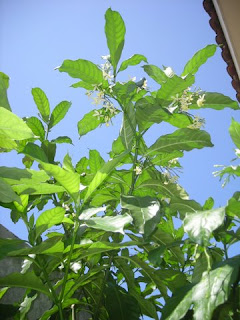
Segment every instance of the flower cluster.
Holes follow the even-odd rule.
[[[188,128],[193,129],[201,129],[199,128],[204,127],[205,121],[204,119],[199,116],[194,116],[193,121],[193,123],[192,124],[188,126]]]
[[[205,94],[201,94],[201,90],[191,91],[190,92],[191,88],[186,88],[188,89],[184,90],[181,96],[177,94],[175,97],[172,97],[173,101],[171,105],[171,107],[179,107],[181,111],[185,111],[185,112],[189,110],[190,106],[193,102],[193,100],[197,99],[196,102],[196,103],[198,107],[202,107],[204,105],[205,99]]]
[[[114,76],[112,74],[112,66],[110,62],[110,55],[108,55],[100,57],[104,60],[106,60],[104,64],[101,64],[102,74],[103,72],[103,78],[106,80],[111,81],[109,82],[113,81]]]

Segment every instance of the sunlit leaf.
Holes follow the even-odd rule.
[[[66,101],[62,101],[54,108],[51,114],[49,125],[49,128],[51,128],[53,127],[63,119],[71,106],[71,102]]]
[[[188,74],[194,74],[198,71],[199,67],[205,63],[208,59],[209,58],[215,54],[217,47],[217,45],[213,44],[212,45],[208,45],[204,48],[198,51],[187,63],[184,68],[184,70],[181,76],[185,76]]]
[[[96,150],[90,150],[89,153],[89,166],[92,173],[96,174],[97,171],[102,167],[105,162],[98,151]]]
[[[95,217],[84,221],[85,224],[90,227],[96,229],[98,229],[111,232],[119,232],[123,234],[124,234],[124,226],[132,222],[132,217],[127,214],[123,214],[125,215],[120,215],[112,217],[108,216],[102,217]]]
[[[119,72],[124,70],[128,68],[128,66],[133,66],[138,64],[143,61],[147,63],[147,58],[144,56],[140,54],[135,54],[128,59],[122,62],[120,67],[118,71]]]
[[[203,95],[204,93],[204,102],[201,108],[209,108],[217,110],[221,110],[225,108],[230,108],[234,110],[239,110],[239,105],[237,101],[235,101],[228,97],[222,94],[214,92],[202,92]],[[199,107],[196,102],[198,100],[194,99],[196,100],[188,107],[191,109],[199,109]]]
[[[92,181],[88,187],[87,192],[84,198],[84,202],[86,202],[91,195],[100,185],[109,175],[112,171],[119,163],[128,153],[130,151],[125,151],[125,152],[115,158],[111,160],[110,160],[103,165],[101,169],[97,172]]]
[[[50,113],[50,107],[48,99],[46,95],[42,89],[38,88],[33,88],[32,90],[32,94],[37,107],[42,117],[45,122],[48,122]]]
[[[40,137],[41,142],[45,137],[45,131],[44,127],[42,123],[38,118],[33,116],[34,117],[26,118],[25,119],[25,120],[29,128],[31,129],[35,136]]]
[[[61,136],[57,137],[58,138],[52,140],[51,142],[53,143],[57,143],[59,144],[64,143],[73,144],[72,139],[67,136]]]
[[[189,151],[195,148],[200,149],[204,147],[211,147],[213,146],[211,142],[209,134],[207,132],[200,130],[194,130],[187,128],[179,129],[174,132],[174,133],[161,136],[147,151],[146,155],[156,152],[162,152],[167,153],[172,152],[177,150],[181,151],[182,150]]]
[[[232,118],[232,120],[231,124],[229,128],[229,132],[233,141],[236,146],[236,147],[240,149],[240,123],[236,121]]]
[[[57,69],[61,72],[65,72],[69,74],[72,78],[78,78],[88,83],[96,85],[102,83],[103,83],[103,75],[101,70],[95,64],[90,61],[82,59],[79,59],[74,61],[72,60],[64,60],[64,61],[60,67]]]
[[[144,71],[152,78],[158,83],[161,85],[167,81],[168,81],[169,78],[166,75],[163,70],[158,67],[154,65],[146,65],[144,66],[143,67]]]
[[[124,109],[123,121],[122,124],[120,132],[120,135],[122,142],[126,149],[131,149],[135,136],[136,127],[135,112],[134,107],[132,103],[129,103]]]
[[[14,140],[22,140],[32,138],[34,137],[34,134],[24,121],[16,115],[10,111],[2,107],[0,107],[0,137],[4,139],[4,138]]]
[[[153,231],[160,220],[160,204],[158,200],[147,197],[124,196],[121,196],[121,206],[126,209],[128,209],[133,218],[134,224],[140,233],[144,234],[147,238]]]
[[[183,223],[184,223],[184,229],[188,234],[190,238],[195,242],[201,245],[208,245],[211,236],[213,231],[217,229],[223,223],[225,212],[225,208],[214,209],[205,211],[201,211],[186,213]]]
[[[65,211],[66,210],[61,207],[55,207],[55,208],[47,210],[40,214],[36,221],[36,238],[40,235],[45,231],[53,226],[58,224],[61,223],[64,217]]]
[[[2,72],[0,72],[0,106],[10,111],[11,111],[11,107],[10,107],[7,95],[7,90],[9,86],[9,77],[5,74]]]
[[[79,121],[77,125],[78,127],[78,132],[80,136],[80,137],[95,129],[101,124],[103,123],[103,120],[99,119],[95,116],[95,110],[93,110],[86,114],[85,114],[83,118]]]
[[[228,299],[231,287],[232,284],[236,281],[240,263],[239,257],[235,257],[221,263],[214,269],[209,272],[205,272],[202,277],[200,282],[194,285],[190,285],[179,289],[171,299],[169,299],[163,309],[162,318],[164,320],[178,320],[183,318],[193,303],[194,317],[195,320],[211,320],[213,312],[219,305],[224,303]]]
[[[90,218],[94,215],[100,212],[102,212],[106,210],[106,207],[100,207],[96,208],[91,208],[83,210],[84,211],[80,214],[79,219],[82,220],[86,220]]]
[[[105,28],[105,32],[107,40],[107,44],[108,46],[111,58],[111,62],[113,66],[114,70],[116,70],[118,62],[119,62],[124,44],[124,40],[125,34],[126,31],[124,22],[121,16],[117,11],[114,11],[110,8],[106,11],[105,16],[105,21],[106,19]]]

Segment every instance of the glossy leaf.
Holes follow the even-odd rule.
[[[128,59],[122,62],[120,67],[118,71],[119,72],[124,70],[128,68],[128,66],[133,66],[138,64],[143,61],[147,63],[147,58],[143,55],[139,54],[135,54]]]
[[[211,147],[213,146],[210,140],[210,136],[207,132],[200,130],[194,130],[187,128],[179,129],[174,132],[174,133],[161,136],[148,150],[146,154],[147,155],[151,154],[155,152],[162,153],[169,153],[177,150],[181,151],[182,150],[189,151],[195,148],[200,149],[204,147]]]
[[[62,101],[54,108],[51,114],[49,125],[49,128],[51,128],[55,126],[58,123],[64,118],[68,111],[71,106],[71,102],[66,101]]]
[[[36,276],[33,272],[29,272],[24,274],[16,273],[12,273],[8,275],[3,278],[0,278],[0,285],[2,286],[15,287],[19,287],[28,289],[32,289],[42,293],[48,296],[49,297],[51,297],[51,294],[47,287],[41,282],[40,278]]]
[[[5,74],[2,72],[0,72],[0,106],[10,111],[11,111],[11,108],[8,99],[7,94],[7,90],[9,86],[9,77]]]
[[[105,162],[98,151],[96,150],[90,150],[89,153],[89,166],[92,173],[96,174],[99,169],[103,166]]]
[[[121,16],[117,11],[114,11],[110,8],[106,11],[105,16],[105,21],[106,19],[105,28],[105,32],[107,40],[107,43],[109,50],[111,58],[111,62],[114,69],[116,72],[117,65],[120,59],[124,44],[124,40],[125,34],[126,31],[124,22]]]
[[[41,165],[46,172],[54,177],[69,193],[74,199],[76,201],[78,196],[80,185],[80,178],[79,174],[68,171],[56,165],[49,164],[41,162]]]
[[[29,180],[29,182],[15,185],[12,186],[12,189],[19,194],[24,195],[43,195],[57,193],[63,192],[66,190],[62,186],[53,184],[45,183],[40,183],[32,182],[32,184]]]
[[[127,214],[123,214],[125,215],[120,215],[112,217],[108,216],[102,217],[95,217],[84,221],[85,224],[89,227],[96,229],[112,232],[118,232],[124,234],[123,230],[125,226],[126,225],[132,222],[132,217]]]
[[[14,192],[10,185],[6,182],[0,176],[0,202],[6,203],[10,203],[14,201],[19,202],[17,203],[21,204],[21,200],[18,195]]]
[[[139,232],[143,234],[147,237],[153,232],[160,220],[160,204],[158,200],[147,197],[124,196],[121,196],[121,206],[124,208],[129,210],[129,212],[133,218],[134,225],[135,225]]]
[[[235,101],[228,97],[222,94],[214,92],[202,92],[202,94],[205,94],[204,99],[205,100],[201,108],[209,108],[217,110],[221,110],[225,108],[230,108],[234,110],[239,110],[239,105],[237,101]],[[199,109],[199,107],[196,102],[197,101],[193,101],[193,103],[188,107],[191,109]]]
[[[93,110],[86,114],[85,114],[83,118],[79,121],[77,125],[78,127],[78,132],[80,136],[80,137],[95,129],[101,124],[103,123],[103,121],[98,119],[95,115],[94,117],[95,111],[96,110]]]
[[[42,117],[45,122],[48,122],[50,113],[50,107],[48,99],[46,95],[42,89],[38,88],[33,88],[32,90],[32,94],[37,107]]]
[[[42,123],[38,118],[33,116],[34,117],[26,118],[25,120],[29,128],[31,129],[35,136],[40,137],[40,140],[43,141],[45,137],[45,131],[44,127]]]
[[[120,135],[122,142],[126,149],[131,149],[135,136],[136,127],[135,112],[134,107],[132,103],[129,103],[124,109],[123,121],[122,124],[120,132]]]
[[[59,71],[68,73],[72,78],[77,78],[81,79],[85,82],[96,85],[102,83],[103,81],[103,75],[101,70],[95,64],[90,61],[82,59],[79,59],[74,61],[72,60],[64,60],[63,64],[59,67],[58,68]]]
[[[164,320],[178,320],[183,318],[193,303],[194,317],[195,320],[211,320],[213,312],[218,306],[222,304],[228,299],[231,287],[232,284],[236,281],[240,263],[239,256],[225,261],[217,266],[215,269],[204,273],[201,281],[194,285],[190,285],[179,289],[172,298],[167,301],[163,309],[162,318]]]
[[[229,128],[229,132],[233,141],[236,146],[236,147],[240,149],[240,123],[236,121],[232,118],[232,120],[231,124]]]
[[[166,82],[167,82],[169,78],[166,75],[163,70],[158,67],[154,65],[146,65],[144,66],[143,67],[144,71],[153,79],[158,83],[161,85]]]
[[[83,88],[87,90],[93,90],[94,88],[95,87],[91,84],[87,82],[81,81],[78,82],[73,84],[72,83],[71,87],[76,88]]]
[[[51,142],[54,143],[62,144],[63,143],[73,144],[72,139],[67,136],[61,136],[57,137],[58,138],[52,140]]]
[[[225,213],[224,208],[215,209],[204,211],[199,211],[195,212],[187,213],[183,222],[184,224],[184,229],[188,234],[191,240],[201,245],[208,245],[212,232],[222,225],[224,219]]]
[[[84,198],[84,202],[86,202],[91,195],[100,185],[110,174],[115,167],[121,162],[128,153],[130,151],[125,151],[125,152],[115,158],[111,160],[110,160],[103,165],[101,169],[97,172],[92,181],[88,187],[87,192]]]
[[[212,45],[208,45],[204,48],[198,51],[187,63],[184,68],[184,70],[181,76],[185,76],[188,74],[194,74],[198,71],[199,67],[205,63],[209,58],[215,54],[217,47],[217,45],[213,44]]]
[[[53,226],[61,223],[64,217],[65,211],[66,210],[61,207],[57,207],[52,209],[47,210],[40,214],[36,221],[36,238],[42,234],[45,231]]]
[[[34,138],[34,134],[24,121],[16,115],[14,114],[10,111],[2,107],[0,107],[0,139],[20,140],[28,139],[30,138]]]
[[[106,210],[106,207],[100,207],[96,208],[91,208],[83,210],[84,211],[80,214],[79,219],[82,220],[86,220],[90,218],[94,215],[100,212],[102,212]]]

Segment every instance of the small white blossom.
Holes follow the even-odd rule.
[[[172,78],[175,74],[172,68],[171,67],[167,67],[163,70],[165,74],[165,75],[170,78]]]
[[[95,118],[96,116],[98,120],[101,120],[102,117],[104,117],[101,110],[99,111],[100,110],[95,110],[93,115]]]
[[[75,273],[79,273],[78,272],[81,268],[82,266],[80,262],[74,262],[70,264],[70,266],[71,270]]]
[[[136,172],[136,175],[140,175],[142,172],[142,168],[138,166],[135,166],[137,167],[133,170]]]
[[[205,98],[205,94],[201,95],[200,95],[197,101],[197,105],[198,107],[202,107],[205,101],[204,96]]]
[[[100,57],[104,60],[106,60],[110,59],[110,55],[104,55],[106,56],[102,56]]]
[[[235,153],[237,157],[240,157],[240,149],[235,149]]]

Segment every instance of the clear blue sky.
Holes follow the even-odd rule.
[[[82,90],[68,87],[76,81],[65,74],[53,70],[65,60],[82,58],[90,60],[97,64],[102,63],[100,56],[108,54],[104,31],[104,14],[107,8],[119,11],[125,21],[127,33],[122,57],[123,61],[135,53],[145,54],[150,64],[171,66],[176,73],[180,73],[188,59],[198,50],[209,44],[215,43],[215,35],[209,24],[209,17],[203,8],[201,0],[151,0],[147,1],[137,0],[84,0],[0,0],[0,70],[9,75],[11,79],[8,95],[12,109],[19,117],[35,115],[37,110],[32,99],[31,90],[34,86],[42,88],[48,96],[52,109],[62,100],[72,101],[72,107],[64,120],[51,132],[50,139],[55,138],[60,135],[67,135],[73,138],[75,146],[60,145],[57,160],[61,160],[68,151],[75,163],[91,149],[98,149],[106,160],[113,139],[118,137],[120,126],[120,117],[114,121],[114,126],[101,128],[78,140],[77,123],[85,113],[94,108]],[[240,122],[239,111],[225,110],[221,111],[205,110],[197,113],[206,119],[205,131],[210,132],[215,147],[186,153],[181,162],[184,168],[180,181],[192,198],[203,204],[210,195],[214,198],[216,207],[225,205],[227,200],[239,186],[237,179],[223,189],[219,181],[212,174],[214,164],[229,164],[234,155],[234,146],[229,138],[228,131],[232,116]],[[235,93],[231,85],[231,80],[226,71],[226,64],[222,59],[218,48],[217,54],[202,67],[196,77],[196,86],[206,91],[223,93],[235,99]],[[26,238],[25,227],[21,224],[14,225],[11,221],[7,210],[2,210],[0,222],[21,238]],[[14,151],[6,155],[1,155],[1,165],[16,166],[22,167],[21,158]],[[148,137],[149,145],[170,128],[157,125]],[[145,75],[141,67],[130,67],[123,75],[126,80],[130,76],[135,76],[139,79]],[[154,88],[154,83],[149,81],[150,87]]]

